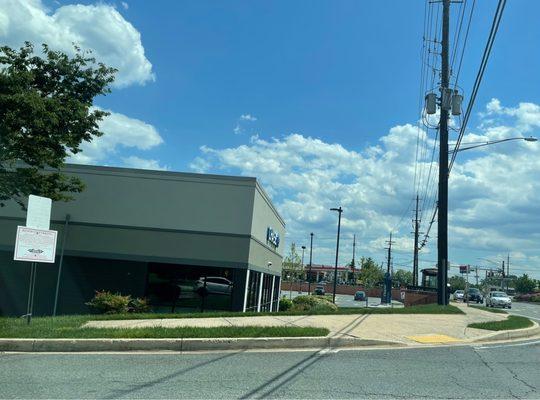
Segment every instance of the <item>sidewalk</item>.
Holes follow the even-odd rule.
[[[469,323],[502,320],[507,318],[507,314],[496,314],[457,304],[467,314],[385,314],[286,316],[279,316],[208,318],[162,319],[132,320],[90,321],[84,326],[98,328],[173,327],[207,327],[230,326],[281,326],[322,327],[330,330],[330,337],[346,337],[396,342],[404,344],[462,342],[476,340],[491,332],[467,327]]]

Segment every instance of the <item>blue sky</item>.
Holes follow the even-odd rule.
[[[68,52],[71,41],[93,50],[98,58],[120,69],[117,83],[110,95],[96,100],[97,106],[114,112],[102,127],[107,137],[88,146],[76,162],[258,176],[289,225],[287,242],[307,243],[310,230],[315,232],[318,245],[315,262],[332,264],[335,217],[327,209],[342,204],[346,209],[341,263],[349,261],[352,235],[357,233],[360,255],[371,255],[378,261],[384,260],[384,240],[392,229],[397,240],[395,264],[409,269],[412,252],[409,205],[414,192],[411,176],[416,148],[422,39],[426,1],[226,1],[76,1],[0,0],[0,38],[14,47],[24,40],[43,41]],[[535,244],[539,236],[536,199],[540,189],[530,178],[540,171],[535,144],[517,143],[466,154],[459,158],[451,186],[451,255],[453,263],[484,264],[479,257],[500,261],[510,251],[518,271],[540,276],[540,251]],[[530,0],[508,2],[466,137],[469,141],[538,134],[540,94],[540,54],[537,50],[539,2]],[[497,2],[493,0],[477,0],[459,82],[467,103]],[[433,238],[421,254],[422,266],[430,266],[436,258]],[[452,4],[451,30],[453,34],[461,5]],[[429,204],[425,204],[424,231],[429,219]],[[425,138],[429,149],[433,138],[433,131]],[[473,0],[467,0],[467,15]]]

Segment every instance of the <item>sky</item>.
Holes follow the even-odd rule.
[[[258,177],[287,224],[284,252],[290,244],[309,245],[309,232],[314,232],[313,263],[334,264],[337,215],[328,209],[343,206],[340,265],[352,259],[352,237],[357,235],[356,257],[369,256],[384,263],[389,232],[394,239],[394,268],[412,269],[413,239],[412,235],[413,199],[417,191],[421,198],[421,231],[426,233],[433,212],[437,163],[431,163],[436,129],[424,129],[421,107],[426,90],[437,91],[437,66],[440,31],[440,3],[428,4],[425,0],[403,1],[366,0],[224,1],[74,1],[0,0],[0,42],[16,48],[26,40],[71,53],[74,43],[93,52],[97,59],[119,70],[111,94],[96,99],[94,105],[111,113],[99,126],[106,135],[82,146],[83,151],[68,160],[77,163]],[[540,278],[540,144],[515,141],[460,153],[450,175],[449,254],[451,265],[467,264],[493,268],[510,254],[511,272]],[[469,143],[513,137],[540,136],[540,53],[534,39],[540,37],[540,2],[534,0],[508,1],[463,141]],[[496,0],[469,1],[451,4],[451,43],[456,55],[451,81],[455,82],[470,10],[475,3],[457,84],[466,108],[497,4]],[[434,266],[436,258],[436,223],[420,253],[420,268]],[[465,15],[459,40],[457,34],[461,12]],[[458,117],[450,123],[459,129]],[[458,136],[451,130],[450,141]]]

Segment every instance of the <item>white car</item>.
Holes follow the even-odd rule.
[[[206,294],[219,294],[230,295],[232,291],[233,283],[229,280],[225,278],[221,277],[206,277]],[[195,291],[199,293],[199,294],[203,293],[205,286],[205,278],[201,277],[195,283]]]
[[[486,306],[489,307],[496,307],[498,306],[504,308],[509,308],[509,310],[512,306],[512,302],[509,296],[504,292],[496,291],[494,291],[489,293],[489,294],[486,298]]]
[[[456,290],[453,295],[455,301],[463,301],[464,299],[464,290]]]

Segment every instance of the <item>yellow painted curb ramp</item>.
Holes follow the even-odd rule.
[[[453,337],[441,334],[431,334],[427,335],[408,336],[407,338],[420,343],[428,344],[443,343],[449,343],[458,342],[462,341]]]

